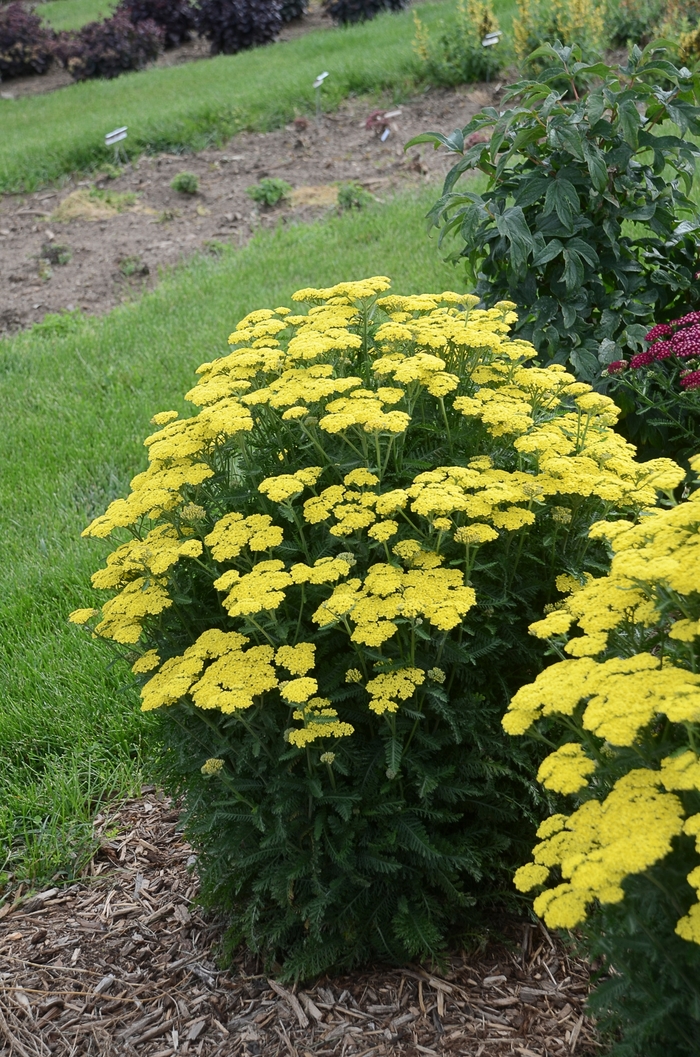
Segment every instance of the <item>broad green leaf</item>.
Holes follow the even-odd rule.
[[[546,192],[545,201],[544,215],[550,215],[554,210],[562,225],[571,229],[574,217],[580,210],[580,206],[578,194],[573,184],[564,178],[557,178],[550,182]]]

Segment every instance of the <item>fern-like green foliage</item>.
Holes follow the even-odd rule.
[[[700,947],[681,938],[675,932],[676,921],[696,901],[697,895],[685,878],[695,861],[690,838],[680,838],[675,855],[650,870],[647,875],[630,878],[625,884],[625,897],[623,903],[602,907],[587,921],[583,931],[586,953],[604,963],[588,1006],[610,1044],[609,1057],[693,1057],[700,1052]]]

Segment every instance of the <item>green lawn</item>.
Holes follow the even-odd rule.
[[[103,319],[63,317],[0,344],[0,526],[4,558],[0,575],[0,683],[4,688],[0,716],[0,870],[14,871],[16,878],[67,876],[89,844],[90,822],[101,799],[119,796],[137,787],[144,770],[139,744],[145,728],[127,668],[120,662],[111,667],[107,647],[92,642],[66,619],[71,609],[92,604],[89,574],[100,565],[106,548],[80,539],[81,528],[112,499],[125,493],[130,478],[145,466],[144,437],[150,432],[149,419],[157,410],[185,407],[181,395],[192,386],[197,365],[226,351],[226,338],[238,319],[252,309],[286,303],[295,288],[388,273],[401,293],[455,287],[458,274],[440,260],[435,243],[426,239],[423,217],[437,190],[427,187],[418,198],[406,195],[381,206],[307,226],[293,226],[259,233],[244,251],[227,250],[221,259],[201,257],[167,277],[157,289],[138,302],[120,307]]]
[[[0,191],[31,190],[73,171],[89,169],[112,155],[104,146],[104,134],[123,124],[130,129],[125,145],[133,154],[143,151],[185,151],[222,141],[241,129],[271,129],[289,120],[296,112],[311,111],[314,106],[313,80],[321,71],[330,71],[323,87],[323,107],[332,108],[348,95],[392,91],[397,98],[415,88],[420,71],[412,47],[414,28],[412,11],[384,15],[368,23],[335,30],[313,31],[293,41],[172,67],[152,68],[110,80],[97,80],[73,85],[48,94],[0,100]],[[454,0],[443,0],[416,7],[426,25],[433,26],[454,9]],[[505,27],[515,0],[501,0],[496,5]],[[56,0],[56,8],[79,0]]]
[[[56,31],[75,30],[90,22],[104,19],[109,16],[117,5],[117,0],[48,0],[48,2],[39,4],[36,9],[37,14]]]

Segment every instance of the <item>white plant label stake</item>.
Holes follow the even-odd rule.
[[[330,73],[326,70],[317,76],[313,83],[313,87],[316,91],[316,122],[319,123],[321,111],[321,89],[324,81]]]
[[[105,135],[105,147],[113,146],[115,151],[115,164],[119,163],[121,154],[121,150],[118,143],[127,138],[128,126],[122,126]]]

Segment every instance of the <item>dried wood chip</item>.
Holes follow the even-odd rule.
[[[268,983],[272,990],[282,998],[290,1007],[296,1015],[300,1025],[303,1028],[308,1028],[309,1024],[309,1020],[296,997],[280,985],[274,980],[268,979]]]

